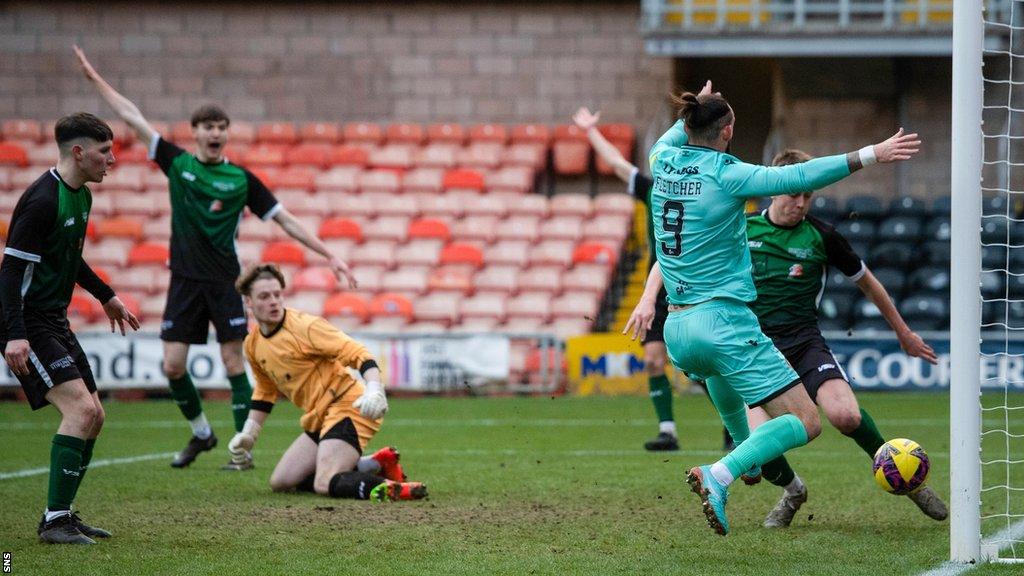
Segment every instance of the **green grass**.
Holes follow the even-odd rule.
[[[379,505],[313,496],[271,493],[266,482],[277,459],[298,433],[296,409],[280,405],[264,430],[256,450],[257,469],[250,473],[221,472],[227,450],[204,455],[188,470],[171,470],[167,458],[91,469],[75,504],[90,522],[114,531],[116,537],[92,547],[61,547],[39,544],[34,530],[46,497],[46,475],[0,480],[0,550],[13,553],[13,574],[370,574],[407,575],[436,574],[915,574],[938,565],[948,556],[948,524],[926,519],[908,499],[884,494],[871,480],[869,461],[854,443],[828,427],[820,439],[789,456],[808,484],[811,498],[789,530],[769,531],[759,525],[779,495],[776,487],[735,485],[729,504],[732,535],[718,538],[705,526],[698,502],[682,481],[686,467],[718,458],[721,428],[704,397],[686,395],[675,403],[685,450],[667,455],[645,453],[640,445],[656,431],[651,407],[645,398],[601,398],[395,399],[383,429],[370,448],[396,444],[410,478],[429,483],[430,500]],[[860,396],[886,436],[910,436],[924,445],[933,462],[932,485],[944,496],[948,495],[948,395],[887,393]],[[107,426],[96,448],[95,461],[174,451],[183,446],[189,431],[171,402],[108,403]],[[32,414],[24,404],[0,403],[0,473],[46,466],[58,415],[51,408]],[[224,447],[232,432],[227,404],[206,404]],[[1020,566],[982,566],[970,574],[1019,574]]]

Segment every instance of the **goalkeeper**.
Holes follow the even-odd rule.
[[[378,430],[388,406],[377,364],[366,348],[334,327],[323,318],[284,307],[282,295],[285,285],[284,276],[275,264],[249,265],[235,285],[259,326],[245,338],[244,349],[256,381],[248,420],[228,445],[234,461],[246,462],[264,423],[281,395],[287,398],[304,411],[299,423],[303,430],[283,455],[271,475],[270,484],[273,491],[303,490],[333,497],[380,501],[418,499],[426,496],[425,484],[405,481],[394,448],[385,448],[369,457],[361,457],[366,446]],[[349,369],[359,370],[366,384],[359,382],[349,373]]]

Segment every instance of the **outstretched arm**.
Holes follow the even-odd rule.
[[[600,111],[592,113],[587,107],[580,107],[573,117],[575,125],[585,131],[590,142],[599,157],[612,167],[617,177],[621,180],[628,183],[633,171],[637,168],[622,156],[619,150],[601,134],[597,127],[600,117]]]
[[[884,287],[870,271],[866,270],[864,275],[857,281],[857,285],[868,298],[872,301],[895,332],[902,348],[909,356],[922,358],[932,364],[937,364],[938,358],[933,349],[916,333],[910,329],[896,308]]]
[[[350,288],[356,288],[358,284],[347,263],[331,254],[321,240],[305,228],[287,209],[282,208],[274,215],[274,219],[287,234],[305,246],[328,260],[330,268],[339,281],[345,280]]]
[[[74,50],[84,74],[97,88],[102,98],[108,103],[118,116],[134,130],[140,141],[148,146],[152,140],[155,132],[136,105],[118,92],[98,74],[87,59],[81,49],[76,45]]]

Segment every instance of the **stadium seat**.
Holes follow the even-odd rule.
[[[600,303],[600,299],[599,295],[593,292],[567,292],[551,302],[551,313],[553,318],[573,318],[592,322],[597,315]]]
[[[948,243],[951,238],[951,218],[947,215],[933,217],[926,226],[924,234],[927,239],[941,241]]]
[[[410,193],[429,192],[435,194],[439,194],[443,189],[444,170],[439,168],[428,168],[422,167],[410,170],[404,173],[402,180],[402,189],[406,194]]]
[[[358,175],[362,170],[356,167],[336,167],[329,170],[322,172],[314,177],[314,189],[320,192],[327,191],[338,191],[350,193],[354,193],[358,188]]]
[[[915,244],[921,239],[922,233],[922,228],[920,219],[915,216],[895,216],[884,219],[877,228],[877,238],[879,242],[894,241]]]
[[[894,297],[900,297],[908,284],[908,280],[906,274],[901,270],[897,268],[878,268],[871,271],[876,278],[886,289],[888,293]]]
[[[52,167],[43,165],[44,166],[31,166],[27,168],[19,169],[14,169],[10,173],[10,189],[20,194],[29,186]],[[0,168],[4,167],[0,164]]]
[[[915,295],[907,298],[901,302],[899,309],[901,314],[915,329],[937,329],[946,322],[949,314],[949,309],[945,300],[935,296],[923,296]]]
[[[549,212],[549,202],[547,198],[539,194],[518,194],[508,203],[509,213],[513,216],[531,216],[537,218],[543,218],[547,216]],[[494,195],[498,195],[497,191]]]
[[[427,291],[427,278],[430,267],[425,266],[400,266],[395,270],[381,276],[381,289],[387,292],[412,296],[421,294]]]
[[[495,292],[503,294],[509,294],[517,292],[520,275],[520,267],[513,265],[502,265],[490,265],[477,272],[473,280],[477,292]]]
[[[98,238],[123,238],[135,241],[142,239],[142,224],[138,219],[127,217],[116,217],[105,219],[96,223],[96,234]]]
[[[362,195],[336,193],[333,213],[348,217],[366,220],[376,215],[376,208],[369,197]]]
[[[439,262],[443,240],[435,239],[410,239],[407,243],[397,246],[395,250],[395,258],[397,266],[406,266],[411,265],[433,267]]]
[[[298,292],[334,292],[338,285],[337,279],[334,273],[327,267],[315,266],[317,267],[308,267],[301,270],[292,277],[289,287]]]
[[[499,193],[506,192],[520,194],[524,194],[533,190],[534,186],[535,174],[532,168],[520,166],[506,166],[488,174],[486,178],[486,185],[489,193]]]
[[[401,188],[401,174],[396,171],[385,169],[373,169],[361,172],[357,176],[357,185],[359,190],[364,193],[375,192],[381,192],[393,194],[398,193]]]
[[[306,166],[318,168],[318,169],[330,167],[332,163],[335,148],[332,144],[320,141],[321,142],[304,142],[286,150],[285,155],[285,164],[292,166]]]
[[[886,209],[878,197],[872,196],[862,196],[851,196],[845,203],[844,211],[846,212],[846,217],[852,220],[878,220],[886,215]]]
[[[440,256],[440,263],[446,265],[467,265],[475,267],[481,267],[484,261],[483,254],[479,248],[471,245],[459,242],[453,242],[444,247],[441,251]]]
[[[29,166],[28,157],[25,150],[21,145],[10,142],[0,142],[0,165],[5,165],[21,167],[25,167]]]
[[[551,316],[552,301],[550,293],[544,292],[523,292],[508,301],[507,308],[508,317],[527,317],[538,318],[545,321]]]
[[[127,291],[139,293],[152,294],[165,291],[169,282],[170,274],[169,270],[155,270],[151,267],[130,267],[119,271],[111,284],[119,295]],[[166,265],[166,259],[162,264]]]
[[[565,272],[561,277],[563,291],[589,292],[602,294],[608,289],[610,272],[608,268],[602,265],[588,264],[580,264]]]
[[[375,149],[369,151],[368,162],[371,167],[376,168],[396,169],[402,171],[406,170],[412,167],[414,163],[414,157],[415,145],[404,143],[390,143]]]
[[[127,262],[129,266],[161,266],[166,267],[169,261],[170,255],[169,249],[166,244],[159,244],[152,242],[143,242],[132,247],[128,255]]]
[[[460,218],[463,214],[465,203],[460,195],[441,193],[442,194],[419,195],[421,212],[423,217],[437,218],[442,219],[455,219]]]
[[[426,134],[422,126],[410,123],[395,123],[388,126],[385,133],[385,138],[388,143],[399,143],[420,145],[425,140]]]
[[[573,125],[565,125],[556,127],[554,140],[552,147],[553,168],[558,175],[573,176],[585,174],[588,170],[590,158],[590,145],[585,132]]]
[[[414,307],[414,316],[417,321],[430,321],[441,322],[447,327],[459,319],[458,311],[460,302],[464,299],[462,295],[454,293],[432,293],[416,299]]]
[[[606,265],[612,267],[617,263],[618,254],[616,250],[606,244],[599,242],[588,242],[579,243],[572,253],[572,262],[576,264],[586,264],[590,263]]]
[[[7,191],[11,190],[11,171],[15,169],[11,167],[0,166],[0,194]]]
[[[534,334],[546,332],[542,328],[544,324],[543,319],[536,317],[518,317],[514,318],[510,318],[503,324],[495,327],[494,330],[499,333],[508,335],[527,334]],[[513,340],[512,353],[513,357],[512,362],[512,367],[514,371],[517,366],[521,366],[526,361],[525,354],[521,361],[517,362],[516,357],[518,348]],[[527,373],[531,373],[531,370],[523,368]]]
[[[279,171],[276,176],[276,189],[294,189],[309,192],[315,190],[315,179],[320,171],[313,167],[306,165],[287,166]]]
[[[951,197],[947,195],[945,196],[940,196],[933,199],[929,208],[929,214],[933,217],[949,217],[951,213]]]
[[[471,141],[468,145],[457,152],[456,157],[456,162],[460,167],[473,169],[488,170],[496,168],[501,164],[502,156],[504,152],[504,145],[496,142],[477,142]]]
[[[464,208],[464,212],[466,216],[489,216],[504,217],[508,211],[508,206],[501,197],[486,194],[465,203]]]
[[[280,167],[285,165],[286,159],[287,146],[281,144],[268,143],[264,144],[258,144],[249,148],[242,156],[242,161],[245,166],[250,167]]]
[[[583,236],[583,225],[581,217],[569,215],[567,216],[553,216],[544,221],[540,227],[540,238],[543,240],[566,240],[577,241]]]
[[[551,140],[551,133],[549,128],[542,124],[523,124],[514,126],[511,131],[511,141],[513,144],[518,143],[538,143],[547,146]]]
[[[533,242],[539,238],[540,228],[540,219],[535,216],[516,215],[504,219],[495,231],[495,239],[499,241],[512,240],[519,240]]]
[[[376,240],[374,241],[368,241],[354,247],[349,255],[350,264],[355,266],[362,265],[374,265],[386,268],[391,268],[395,263],[395,242],[383,240]]]
[[[593,326],[593,322],[585,319],[569,318],[558,318],[543,326],[538,330],[550,333],[563,340],[577,336],[588,334]]]
[[[1004,195],[998,195],[996,196],[987,196],[982,199],[982,212],[983,216],[1002,215],[1013,214],[1006,196]]]
[[[353,122],[343,125],[342,139],[347,143],[365,143],[378,144],[384,140],[384,131],[379,125],[366,122]]]
[[[337,166],[353,166],[364,167],[369,164],[369,153],[366,149],[356,146],[344,144],[333,147],[332,153],[332,163]]]
[[[538,292],[546,292],[552,295],[562,293],[562,280],[561,282],[563,268],[559,266],[533,266],[520,273],[519,278],[519,289],[524,290]]]
[[[411,301],[406,297],[400,294],[384,292],[374,297],[369,304],[369,311],[372,317],[401,317],[410,320],[413,318],[413,307]]]
[[[628,124],[617,123],[611,123],[607,124],[600,124],[598,128],[600,133],[618,150],[627,161],[632,162],[635,137],[634,131],[632,126]],[[598,155],[596,165],[599,174],[610,175],[614,173],[612,166],[608,164]]]
[[[923,264],[936,265],[948,267],[951,261],[950,246],[948,241],[928,241],[921,244],[919,250],[922,254],[924,258]]]
[[[468,216],[462,219],[453,221],[450,227],[452,236],[452,239],[459,241],[476,241],[485,244],[492,242],[495,237],[495,230],[499,225],[500,219],[495,216]]]
[[[859,323],[863,320],[869,320],[884,319],[881,312],[873,302],[865,296],[855,301],[853,309],[853,316],[855,324]],[[898,300],[893,302],[898,306]]]
[[[135,243],[135,238],[115,237],[101,237],[97,242],[86,242],[84,250],[84,259],[91,264],[95,264],[117,268],[123,268],[127,263],[129,251]]]
[[[904,196],[893,199],[889,204],[888,212],[891,216],[905,216],[922,219],[928,215],[928,210],[926,202],[922,199],[910,196]]]
[[[443,220],[432,218],[420,218],[410,222],[407,235],[410,240],[415,239],[435,239],[447,242],[451,237],[451,232],[447,223]]]
[[[850,325],[850,319],[855,297],[853,293],[846,293],[832,292],[827,289],[820,301],[818,308],[818,319],[834,321],[839,323],[838,329],[847,329]]]
[[[332,295],[325,301],[323,309],[323,315],[328,318],[349,316],[356,317],[362,322],[366,321],[369,316],[369,308],[368,304],[362,296],[352,293],[337,293]]]
[[[981,261],[983,269],[1005,269],[1007,264],[1007,250],[1005,246],[999,245],[983,245],[981,248]]]
[[[442,185],[446,191],[459,190],[471,190],[477,192],[483,192],[484,187],[483,176],[479,171],[465,168],[458,168],[444,173],[444,177]]]
[[[38,121],[29,119],[12,119],[8,120],[4,120],[0,128],[0,132],[3,140],[12,141],[35,142],[40,142],[49,136],[52,132],[44,134],[42,125]]]
[[[604,193],[596,196],[593,201],[594,210],[597,215],[610,214],[618,214],[632,216],[635,209],[636,201],[631,195],[619,193]]]
[[[522,240],[499,240],[485,248],[484,255],[484,260],[487,265],[498,264],[515,265],[513,266],[521,267],[525,265],[528,259],[530,242]]]
[[[115,156],[117,164],[122,165],[146,165],[149,161],[147,147],[140,144],[136,144],[131,146],[127,146],[115,152]],[[49,151],[54,149],[51,145],[46,145],[37,149],[37,153],[41,155],[54,155]],[[31,161],[33,157],[33,151],[26,150]]]
[[[336,143],[340,140],[341,132],[337,124],[329,122],[306,122],[300,127],[299,134],[301,140],[305,143],[325,143],[332,144]]]
[[[100,184],[96,185],[96,189],[101,189],[105,192],[108,191],[121,190],[135,192],[139,192],[145,188],[144,180],[145,174],[150,171],[147,166],[129,165],[124,166],[115,166]]]
[[[982,271],[980,275],[980,292],[983,298],[988,299],[994,299],[1003,298],[1007,297],[1004,273],[997,271]]]
[[[393,242],[404,242],[407,237],[408,226],[410,218],[402,216],[385,216],[374,219],[368,222],[363,225],[363,234],[365,239],[369,241],[374,240],[385,240]]]
[[[391,193],[374,191],[368,191],[364,193],[364,197],[368,198],[374,206],[376,214],[381,217],[403,217],[408,220],[419,216],[420,212],[416,196],[400,195]]]
[[[582,218],[587,218],[593,213],[593,204],[589,196],[582,194],[565,193],[567,194],[557,194],[550,199],[549,205],[549,209],[552,216],[574,216]]]
[[[874,242],[876,235],[876,227],[873,222],[865,220],[846,220],[836,225],[836,230],[850,242],[863,242],[870,243]]]
[[[530,249],[529,254],[529,262],[533,265],[556,265],[562,267],[563,269],[572,266],[575,244],[572,240],[542,240]]]
[[[257,140],[261,143],[288,144],[293,144],[297,142],[299,138],[298,132],[293,124],[289,122],[264,122],[257,126]]]
[[[497,319],[485,317],[472,318],[464,319],[459,323],[450,328],[450,332],[462,334],[490,334],[496,331],[498,324]]]
[[[1002,217],[983,217],[981,224],[981,241],[985,244],[1009,244],[1009,228],[1007,219]]]
[[[268,243],[264,248],[261,255],[261,261],[280,264],[291,264],[299,266],[304,266],[306,262],[305,252],[302,246],[293,241],[278,241]]]
[[[452,266],[446,266],[442,265],[430,271],[427,278],[427,288],[431,293],[444,292],[452,292],[464,294],[468,294],[472,292],[474,287],[473,279],[474,273],[465,266],[458,265]]]
[[[853,325],[850,329],[850,333],[861,336],[882,333],[892,333],[892,328],[884,318],[877,317],[871,318],[861,318],[855,321]]]
[[[91,322],[102,312],[97,301],[90,296],[77,293],[72,294],[70,302],[67,311],[67,315],[69,319],[76,318],[86,323]]]
[[[504,126],[499,124],[478,124],[470,127],[469,132],[469,138],[470,142],[493,142],[501,144],[505,144],[508,140],[508,132]]]
[[[881,267],[888,266],[900,268],[908,267],[914,260],[916,256],[914,247],[901,242],[883,242],[873,247],[870,251],[868,261],[869,265],[875,267]]]
[[[547,164],[547,160],[548,150],[545,144],[525,142],[514,143],[504,149],[501,156],[501,162],[503,166],[509,167],[528,168],[535,172],[544,169]]]
[[[441,142],[453,143],[461,145],[466,139],[467,135],[466,131],[462,125],[453,123],[436,123],[427,126],[427,138],[430,143]]]
[[[507,298],[502,295],[494,293],[479,293],[475,295],[461,300],[459,308],[459,312],[462,317],[467,319],[480,318],[491,318],[501,322],[507,316]]]
[[[582,228],[582,239],[589,240],[604,241],[613,246],[621,246],[625,240],[629,235],[631,223],[629,218],[618,215],[601,215],[584,222]]]

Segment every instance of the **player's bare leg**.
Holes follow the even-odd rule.
[[[271,474],[270,483],[272,491],[286,491],[295,489],[307,491],[313,491],[313,485],[311,481],[305,486],[306,480],[316,473],[318,445],[305,433],[301,433],[286,451]]]
[[[217,439],[212,430],[203,411],[200,397],[187,370],[188,343],[163,341],[164,358],[163,363],[163,370],[168,379],[172,396],[182,413],[189,422],[192,429],[192,436],[186,446],[171,463],[171,467],[180,468],[190,465],[201,452],[212,450],[217,444]]]

